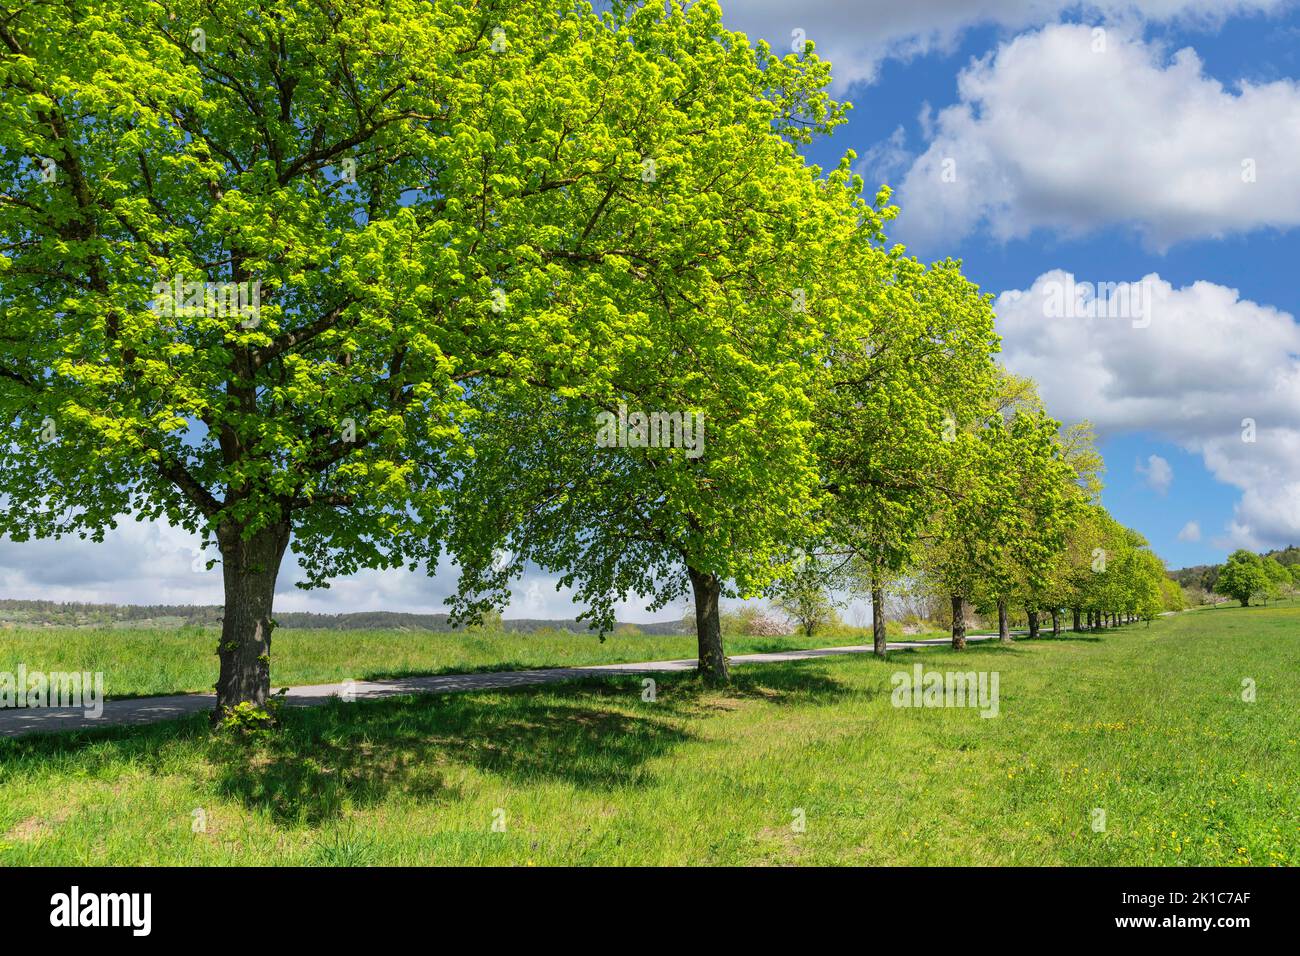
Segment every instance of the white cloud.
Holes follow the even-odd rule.
[[[1093,316],[1049,318],[1045,306],[1054,290],[1075,278],[1059,270],[1040,275],[1030,289],[1004,291],[995,302],[1006,367],[1036,380],[1052,414],[1066,421],[1091,420],[1102,436],[1128,432],[1150,433],[1200,455],[1213,477],[1242,491],[1233,524],[1226,530],[1231,541],[1278,545],[1300,540],[1300,326],[1290,314],[1242,298],[1236,290],[1204,281],[1176,289],[1153,273],[1143,279],[1153,291],[1149,314],[1140,321]]]
[[[168,524],[121,519],[118,529],[108,532],[102,545],[72,537],[57,541],[50,539],[18,543],[0,537],[0,597],[72,601],[153,604],[221,604],[222,582],[220,568],[204,572],[205,557],[198,551],[198,538]]]
[[[878,184],[896,182],[900,176],[906,172],[913,159],[912,155],[906,150],[906,131],[900,124],[888,138],[873,145],[863,152],[855,168],[857,172],[862,174],[869,190]],[[928,111],[922,111],[922,123],[926,121]]]
[[[1076,236],[1114,223],[1136,229],[1152,247],[1162,249],[1177,241],[1300,225],[1300,185],[1295,158],[1300,152],[1300,84],[1286,80],[1259,85],[1244,82],[1232,90],[1205,74],[1197,54],[1188,47],[1173,54],[1115,27],[1106,32],[1104,52],[1095,52],[1092,29],[1077,25],[1056,25],[1016,37],[959,74],[959,102],[935,115],[929,144],[899,182],[899,238],[924,245],[953,241],[981,229],[1002,240],[1024,237],[1040,229]]]
[[[1185,542],[1199,542],[1201,539],[1201,530],[1198,522],[1194,521],[1188,521],[1178,533],[1177,540]]]
[[[1147,485],[1161,495],[1166,494],[1173,480],[1173,471],[1168,461],[1159,455],[1151,454],[1145,465],[1139,461],[1136,466],[1137,473],[1144,476]]]
[[[1055,22],[1063,13],[1080,10],[1108,22],[1160,21],[1178,20],[1189,25],[1213,26],[1234,15],[1279,10],[1291,0],[1097,0],[1082,4],[1074,0],[852,0],[723,0],[724,21],[729,28],[746,32],[752,40],[765,39],[781,52],[789,51],[797,30],[815,43],[819,55],[833,63],[837,91],[842,92],[853,83],[874,81],[881,61],[892,57],[905,58],[937,51],[950,51],[968,28],[989,23],[1016,31]]]
[[[124,517],[100,544],[74,537],[17,543],[0,536],[0,598],[143,605],[217,605],[223,602],[221,566],[205,571],[206,560],[216,554],[200,554],[198,537],[164,522],[138,522]],[[293,586],[305,578],[293,554],[288,554],[279,575],[275,605],[277,610],[340,613],[377,610],[419,613],[447,613],[444,599],[456,590],[456,567],[447,563],[432,576],[404,570],[368,570],[331,582],[331,588],[305,591]],[[556,588],[558,578],[531,568],[514,585],[506,618],[574,619],[582,609],[569,588]],[[618,620],[641,623],[679,618],[683,610],[676,605],[651,613],[635,598],[616,607]]]

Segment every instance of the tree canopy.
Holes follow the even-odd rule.
[[[660,607],[689,593],[695,604],[702,674],[726,680],[719,598],[787,592],[828,554],[866,568],[874,594],[883,580],[924,567],[955,599],[1141,613],[1156,605],[1158,561],[1095,504],[1100,467],[1086,424],[1060,431],[1027,384],[998,370],[992,303],[951,259],[926,265],[887,240],[890,191],[867,195],[849,152],[830,170],[808,164],[799,148],[839,126],[848,107],[828,95],[829,67],[812,48],[782,56],[725,28],[716,2],[611,5],[529,0],[502,7],[436,0],[231,3],[226,0],[75,0],[14,11],[0,20],[0,526],[13,539],[79,534],[98,540],[121,519],[166,520],[217,545],[225,589],[217,715],[268,700],[276,573],[291,546],[312,588],[363,568],[434,569],[449,556],[461,571],[453,618],[470,624],[502,606],[527,565],[556,571],[600,630],[612,629],[616,604],[638,594]]]

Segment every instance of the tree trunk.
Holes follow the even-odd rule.
[[[723,648],[719,612],[720,582],[715,574],[704,573],[688,567],[688,573],[693,587],[695,603],[698,647],[698,672],[706,684],[715,685],[727,684],[729,678],[727,663]]]
[[[1052,633],[1054,637],[1060,636],[1061,631],[1060,610],[1054,607],[1051,611],[1052,625]]]
[[[1077,607],[1072,608],[1073,624],[1073,631],[1077,633],[1082,631],[1081,613],[1081,609]]]
[[[1028,627],[1029,634],[1028,635],[1031,640],[1036,639],[1040,636],[1039,613],[1037,609],[1027,609]]]
[[[957,650],[964,650],[966,646],[966,629],[964,615],[963,597],[954,593],[951,597],[952,613],[952,649]]]
[[[999,637],[1000,643],[1012,643],[1012,639],[1009,630],[1007,616],[1006,600],[1000,597],[997,602]]]
[[[216,686],[217,702],[212,721],[218,722],[236,705],[246,702],[260,708],[265,706],[270,695],[271,614],[277,575],[290,535],[288,524],[263,529],[245,537],[238,528],[224,527],[217,532],[222,559],[224,584],[224,604],[222,630],[218,652],[220,668]]]
[[[887,645],[884,599],[883,589],[878,582],[873,580],[871,592],[872,611],[873,649],[875,656],[882,658],[886,657]]]

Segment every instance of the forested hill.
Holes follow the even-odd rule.
[[[1169,571],[1170,576],[1183,587],[1201,587],[1208,590],[1212,589],[1223,564],[1213,564],[1211,565],[1200,565]],[[1262,557],[1272,557],[1285,566],[1300,564],[1300,547],[1293,545],[1283,549],[1277,549],[1262,553]]]
[[[51,601],[0,599],[0,625],[9,624],[25,626],[97,626],[156,627],[205,626],[221,624],[223,610],[221,605],[126,605],[55,602]],[[443,632],[453,631],[446,614],[420,614],[375,611],[341,614],[322,614],[302,612],[277,613],[274,619],[283,628],[311,628],[333,630],[386,629]],[[579,633],[591,629],[577,620],[507,619],[499,623],[505,631],[528,633],[544,629],[568,630]],[[648,634],[668,634],[681,632],[680,620],[634,625],[640,632]]]

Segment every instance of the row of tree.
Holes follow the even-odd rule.
[[[1063,614],[1070,614],[1073,630],[1153,616],[1182,606],[1182,592],[1140,534],[1117,523],[1099,503],[1101,462],[1090,427],[1086,422],[1064,430],[1045,414],[1032,383],[999,373],[990,362],[984,404],[960,431],[948,419],[948,435],[917,442],[910,429],[899,430],[886,445],[842,449],[834,460],[858,470],[830,489],[822,537],[811,544],[768,592],[778,606],[809,633],[835,603],[835,594],[870,593],[876,653],[885,654],[885,593],[895,586],[949,597],[954,648],[963,649],[969,607],[998,622],[1001,640],[1010,641],[1009,616],[1022,611],[1031,637],[1038,637],[1043,619],[1050,618],[1052,633],[1060,633]],[[861,427],[853,416],[867,414],[864,402],[837,408],[831,418],[847,439]],[[921,468],[910,462],[893,472],[906,480],[887,480],[892,458],[934,454]],[[933,357],[917,357],[906,364],[924,375]],[[835,442],[830,420],[822,434]]]
[[[554,572],[601,629],[613,629],[615,606],[636,593],[660,608],[689,595],[695,604],[701,674],[727,680],[718,599],[784,587],[809,562],[837,559],[868,575],[875,596],[903,575],[923,575],[954,597],[954,646],[964,645],[961,602],[1103,616],[1152,614],[1159,598],[1159,561],[1096,504],[1098,461],[1085,425],[1061,433],[1026,384],[999,373],[991,303],[950,260],[925,265],[885,239],[889,191],[868,197],[848,155],[830,171],[807,164],[797,148],[841,124],[847,107],[828,96],[829,67],[811,48],[783,57],[724,28],[716,3],[612,4],[605,10],[550,0],[468,5],[455,0],[264,2],[256,7],[199,0],[82,0],[15,11],[0,26],[0,487],[0,531],[16,539],[78,533],[98,539],[125,514],[199,531],[218,548],[225,587],[217,713],[268,699],[276,574],[291,539],[310,588],[362,568],[459,566],[452,618],[469,623],[503,604],[526,565]],[[624,409],[688,414],[705,428],[690,448],[675,440],[598,448],[597,422]],[[227,291],[256,285],[256,310],[220,308]],[[199,290],[160,309],[158,287]]]

